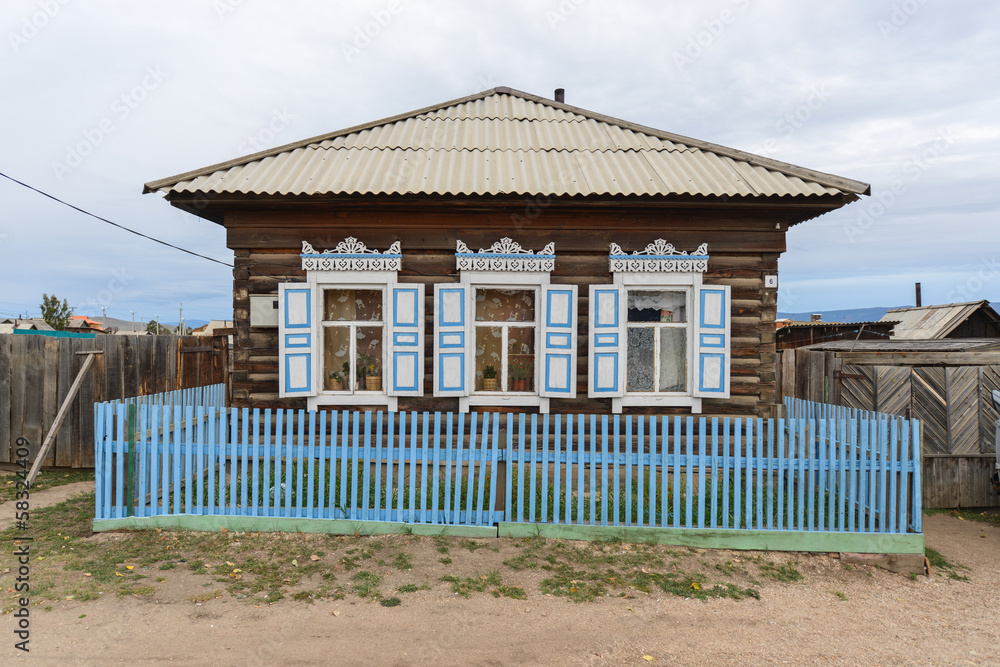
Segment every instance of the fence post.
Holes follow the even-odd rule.
[[[128,410],[126,442],[127,442],[124,454],[127,460],[127,470],[125,482],[125,516],[132,516],[133,511],[134,493],[136,445],[135,429],[136,407],[134,403],[129,403]]]

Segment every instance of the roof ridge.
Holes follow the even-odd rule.
[[[709,152],[738,161],[833,188],[856,194],[870,194],[870,185],[857,181],[771,159],[739,150],[642,125],[503,86],[499,86],[485,91],[377,120],[301,140],[205,167],[149,182],[144,185],[144,193],[154,192],[164,187],[254,162],[366,130],[412,118],[497,95],[508,95],[614,126]]]

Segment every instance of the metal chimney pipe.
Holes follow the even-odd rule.
[[[554,99],[556,102],[563,103],[565,102],[565,90],[562,88],[556,88],[554,95]]]
[[[921,283],[917,282],[915,285],[915,302],[916,307],[922,307],[921,290]]]

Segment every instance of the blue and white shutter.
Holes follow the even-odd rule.
[[[390,314],[388,336],[389,367],[390,371],[387,392],[388,396],[423,396],[423,346],[424,324],[423,308],[424,300],[424,284],[395,284],[389,290],[389,310]]]
[[[316,396],[313,362],[316,333],[313,326],[313,290],[304,283],[279,283],[279,397]]]
[[[472,363],[470,351],[475,343],[470,340],[470,314],[468,310],[468,286],[461,284],[434,284],[434,356],[433,361],[434,385],[434,396],[467,396],[470,392],[470,384],[469,371]]]
[[[576,318],[577,286],[573,285],[544,286],[542,292],[543,312],[541,336],[542,349],[541,354],[541,397],[576,398],[577,323]]]
[[[730,394],[731,324],[731,287],[718,285],[698,287],[696,294],[696,312],[695,347],[696,371],[694,396],[710,398],[728,398]]]
[[[625,294],[623,289],[615,285],[590,285],[590,292],[588,390],[588,396],[592,398],[620,397],[624,395],[624,353],[626,341],[625,304]]]

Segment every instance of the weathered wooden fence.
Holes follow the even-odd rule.
[[[868,352],[861,346],[854,351],[800,349],[780,351],[778,358],[778,382],[780,395],[918,419],[922,425],[923,503],[925,507],[994,506],[1000,503],[1000,497],[989,481],[995,463],[995,425],[998,415],[989,398],[991,390],[1000,388],[1000,352]]]
[[[0,463],[12,462],[13,442],[22,435],[30,442],[30,458],[34,458],[85,358],[77,353],[89,350],[101,350],[84,379],[77,397],[59,430],[54,445],[43,465],[86,469],[94,465],[94,451],[91,435],[94,431],[94,403],[127,397],[228,381],[228,343],[225,337],[128,336],[100,335],[90,339],[60,338],[31,335],[0,335]]]
[[[796,416],[786,420],[590,415],[527,415],[226,409],[217,401],[173,406],[147,403],[96,405],[97,494],[94,529],[153,526],[249,530],[274,529],[348,533],[400,530],[488,535],[545,535],[586,539],[621,536],[706,546],[916,553],[921,549],[919,430],[914,422],[877,415],[826,411],[793,401],[788,408]]]

